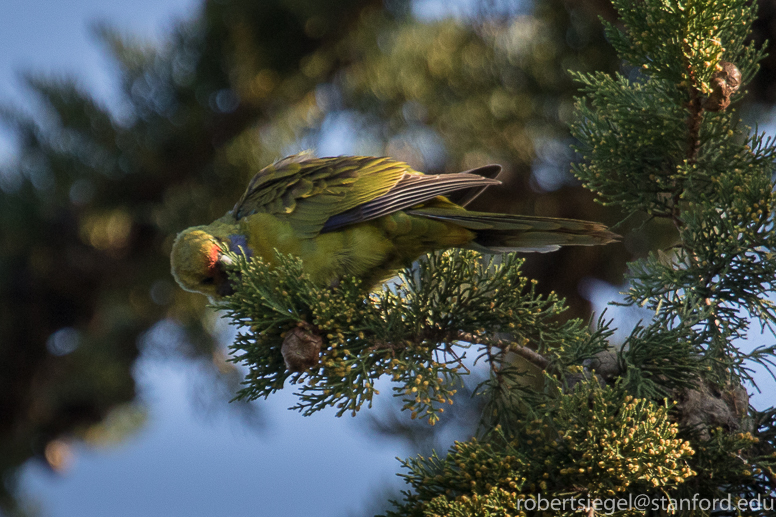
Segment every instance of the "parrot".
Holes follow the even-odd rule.
[[[579,220],[470,211],[464,208],[485,189],[501,183],[496,177],[502,169],[500,165],[488,165],[462,172],[447,174],[426,174],[412,169],[408,164],[387,157],[347,156],[317,158],[308,153],[299,153],[275,162],[257,172],[231,211],[210,224],[188,228],[176,236],[171,251],[172,276],[184,290],[205,295],[213,302],[235,293],[227,271],[232,262],[226,252],[244,253],[249,260],[258,257],[272,267],[276,265],[276,252],[301,258],[304,273],[318,286],[335,288],[345,275],[354,275],[367,288],[373,288],[428,252],[453,248],[469,249],[491,254],[507,252],[547,252],[568,245],[603,245],[619,240],[619,236],[599,223]]]

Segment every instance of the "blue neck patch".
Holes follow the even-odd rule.
[[[243,235],[239,234],[229,235],[229,250],[235,253],[239,253],[242,252],[246,257],[251,258],[253,253],[247,243],[247,238]]]

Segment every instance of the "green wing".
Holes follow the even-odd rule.
[[[289,157],[264,168],[252,179],[246,191],[233,209],[232,214],[238,220],[256,213],[268,213],[280,216],[291,222],[300,237],[313,237],[317,235],[330,217],[386,194],[401,178],[405,173],[414,172],[406,164],[385,158],[361,157],[312,158],[308,153]]]
[[[476,193],[484,187],[501,182],[484,176],[493,175],[495,166],[488,167],[463,173],[440,175],[425,175],[413,170],[405,163],[382,157],[350,157],[314,158],[307,154],[292,156],[264,168],[252,179],[246,191],[231,213],[238,220],[256,213],[270,213],[287,219],[301,238],[312,238],[319,234],[357,223],[372,220],[397,211],[412,207],[441,195],[460,190]]]

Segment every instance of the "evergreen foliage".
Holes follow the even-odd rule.
[[[247,260],[243,255],[235,256],[236,268],[242,273],[240,289],[218,308],[226,309],[226,317],[251,331],[241,333],[234,344],[235,360],[250,366],[247,384],[238,397],[250,399],[265,397],[280,389],[293,372],[287,371],[280,351],[290,329],[301,326],[326,338],[320,361],[300,376],[293,376],[292,382],[303,383],[299,391],[300,402],[294,407],[307,415],[328,406],[339,407],[338,416],[350,411],[354,416],[365,402],[371,404],[377,378],[390,374],[399,385],[393,389],[413,416],[427,417],[433,425],[438,419],[444,403],[451,404],[465,364],[466,349],[478,344],[493,369],[511,366],[505,357],[511,352],[548,365],[551,359],[560,365],[574,363],[581,349],[587,345],[586,358],[600,350],[579,320],[560,323],[554,318],[563,308],[557,296],[543,297],[534,292],[534,284],[518,273],[522,261],[511,254],[500,260],[483,261],[477,252],[454,250],[425,256],[414,269],[401,270],[396,283],[371,293],[364,291],[356,278],[347,278],[335,289],[317,287],[302,272],[300,260],[279,256],[274,268],[257,259]],[[545,357],[525,345],[530,343],[541,343]],[[567,342],[580,343],[573,348],[563,346]],[[509,335],[508,341],[498,336],[499,332]]]
[[[744,43],[755,11],[746,1],[732,2],[645,3],[637,10],[631,2],[614,2],[623,17],[626,33],[608,24],[607,31],[620,55],[636,69],[633,82],[621,76],[577,75],[587,96],[578,102],[577,119],[572,126],[583,161],[575,165],[574,172],[591,188],[600,192],[603,202],[622,206],[627,212],[643,211],[655,217],[671,219],[676,228],[676,247],[669,253],[655,252],[631,265],[627,303],[649,308],[655,315],[647,331],[655,336],[668,331],[708,368],[710,377],[719,382],[752,380],[745,367],[747,359],[767,363],[773,347],[749,355],[740,352],[733,340],[746,337],[752,317],[768,328],[774,321],[773,301],[769,300],[776,266],[772,249],[775,235],[772,216],[774,147],[770,139],[741,127],[736,111],[705,111],[703,102],[711,95],[710,78],[722,71],[722,59],[739,67],[744,81],[752,77],[764,52]]]
[[[676,438],[679,426],[669,421],[669,410],[646,399],[635,399],[617,388],[601,387],[595,380],[578,383],[573,390],[563,390],[559,383],[550,381],[555,394],[551,407],[545,406],[522,425],[519,433],[508,432],[498,425],[484,440],[473,439],[467,442],[456,442],[443,460],[435,455],[407,460],[403,464],[411,473],[403,476],[415,491],[405,493],[405,502],[394,512],[388,512],[388,517],[411,515],[441,516],[446,515],[511,515],[534,509],[540,496],[547,502],[557,497],[569,515],[585,506],[583,500],[610,497],[629,489],[644,492],[659,487],[665,489],[675,487],[696,474],[685,463],[693,453],[688,441]]]
[[[772,497],[776,488],[776,412],[748,407],[752,364],[773,362],[773,345],[745,352],[740,339],[774,322],[773,142],[741,125],[736,111],[765,54],[747,39],[756,10],[743,0],[615,1],[623,24],[605,24],[607,38],[628,66],[620,74],[584,73],[612,64],[599,29],[585,17],[594,2],[535,1],[531,15],[420,22],[408,14],[410,2],[224,0],[204,3],[198,17],[178,24],[162,46],[134,40],[102,25],[97,31],[120,75],[121,114],[95,101],[75,80],[28,75],[26,82],[42,107],[36,115],[3,106],[0,117],[20,137],[18,159],[0,170],[0,362],[5,366],[0,381],[0,511],[12,512],[17,468],[62,435],[92,444],[135,396],[132,367],[142,348],[196,359],[231,396],[240,370],[214,360],[215,331],[202,301],[177,289],[169,277],[168,249],[175,231],[218,218],[233,205],[249,176],[280,155],[317,145],[321,127],[345,116],[359,131],[353,148],[362,153],[389,154],[433,173],[499,162],[514,173],[501,192],[488,192],[492,210],[603,220],[612,213],[588,203],[564,179],[534,205],[538,169],[563,169],[568,158],[558,147],[572,112],[571,76],[583,87],[572,128],[580,158],[573,172],[607,204],[628,214],[647,214],[645,246],[665,248],[631,264],[625,304],[649,308],[655,317],[636,326],[622,344],[612,342],[613,331],[603,318],[589,329],[583,320],[562,318],[586,313],[575,286],[585,275],[620,281],[619,259],[638,250],[610,246],[581,255],[560,253],[519,260],[509,256],[489,262],[468,251],[426,256],[415,269],[401,272],[400,284],[365,294],[351,278],[333,290],[316,290],[302,278],[295,260],[279,256],[275,269],[258,262],[239,262],[244,286],[226,307],[243,332],[235,344],[235,358],[251,369],[240,398],[266,397],[290,381],[300,388],[296,408],[305,414],[333,405],[344,415],[372,402],[378,376],[390,376],[408,412],[434,424],[466,373],[463,354],[475,355],[490,377],[475,392],[484,409],[478,438],[457,443],[447,454],[406,459],[404,478],[411,487],[388,515],[512,515],[532,511],[525,500],[611,497],[628,503],[628,496],[734,498]],[[290,336],[322,353],[319,362],[302,373],[288,373],[283,350]],[[62,331],[74,338],[75,350],[59,356],[46,346]],[[176,329],[174,344],[153,339],[157,327]],[[768,510],[718,510],[714,515],[769,515]],[[133,432],[142,416],[120,426],[117,435]],[[538,295],[556,288],[570,301],[566,313],[558,295]],[[644,515],[630,506],[618,514]]]
[[[571,80],[564,71],[568,62],[585,71],[615,65],[594,17],[602,5],[595,0],[585,0],[568,13],[562,0],[542,0],[528,17],[498,3],[483,2],[469,18],[428,20],[413,15],[410,0],[373,1],[315,0],[203,0],[184,19],[170,21],[168,34],[150,41],[103,23],[93,28],[115,81],[108,102],[97,99],[77,77],[25,72],[21,86],[33,101],[16,108],[0,98],[0,121],[16,135],[12,159],[0,165],[0,438],[0,511],[15,515],[21,467],[31,461],[44,461],[47,444],[95,444],[98,436],[129,436],[140,426],[147,401],[138,397],[133,374],[141,355],[178,357],[210,386],[200,401],[253,425],[262,420],[261,404],[225,404],[238,388],[241,372],[224,359],[217,316],[201,298],[179,290],[168,272],[170,247],[176,231],[217,219],[233,206],[249,178],[263,165],[290,153],[324,144],[343,119],[358,130],[353,152],[394,156],[430,173],[462,169],[495,161],[511,169],[504,187],[477,200],[499,211],[534,213],[531,164],[538,159],[557,174],[571,153],[556,153],[572,103]],[[576,292],[580,277],[619,278],[625,248],[608,252],[609,268],[597,269],[596,252],[559,254],[526,264],[544,294],[555,289],[568,299],[568,314],[588,314],[587,302]],[[604,220],[606,211],[568,184],[568,175],[549,196],[540,215]],[[412,60],[419,73],[397,75]],[[478,76],[476,90],[468,81]]]
[[[246,328],[235,344],[236,358],[251,368],[241,398],[267,397],[290,377],[281,355],[288,333],[295,327],[322,340],[320,361],[291,379],[300,386],[298,409],[307,414],[329,405],[354,413],[374,396],[377,378],[391,374],[407,410],[435,424],[443,403],[450,403],[464,366],[464,350],[474,347],[491,372],[476,394],[486,400],[479,439],[456,443],[443,458],[435,454],[404,461],[405,479],[412,487],[387,515],[391,517],[451,515],[482,516],[537,513],[524,504],[529,498],[631,501],[632,496],[714,499],[772,497],[776,490],[776,448],[772,418],[749,407],[745,382],[753,383],[751,364],[772,365],[776,345],[749,352],[739,349],[754,320],[771,331],[776,318],[771,296],[776,272],[773,177],[775,148],[769,139],[742,126],[734,108],[764,53],[745,41],[756,10],[749,2],[712,0],[681,2],[614,0],[624,28],[606,23],[607,36],[630,68],[629,74],[575,73],[585,97],[579,99],[572,128],[581,160],[572,170],[605,203],[618,206],[628,215],[639,212],[673,223],[675,245],[631,264],[625,305],[646,307],[655,314],[651,321],[636,325],[621,347],[610,342],[612,331],[602,319],[592,332],[577,318],[560,324],[561,301],[553,295],[542,299],[519,271],[520,261],[510,256],[484,263],[475,253],[454,251],[427,256],[413,269],[401,271],[398,284],[365,294],[354,279],[346,279],[335,289],[317,289],[305,279],[298,262],[279,256],[275,268],[237,256],[242,286],[225,306],[232,320]],[[648,515],[648,509],[618,504],[615,515]],[[593,511],[592,507],[564,508],[556,516]],[[739,515],[764,515],[764,509],[750,508]],[[541,376],[538,386],[524,382],[530,374]],[[696,507],[686,515],[703,515]]]

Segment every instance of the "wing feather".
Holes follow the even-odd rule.
[[[322,228],[322,232],[332,231],[345,226],[375,219],[398,211],[416,206],[440,196],[444,196],[452,192],[475,189],[479,190],[488,186],[500,184],[500,181],[475,174],[475,171],[464,173],[433,175],[425,175],[418,173],[407,173],[398,181],[394,187],[385,194],[353,208],[331,217]]]
[[[455,193],[470,200],[484,188],[501,182],[493,178],[501,167],[492,165],[458,174],[426,175],[411,169],[407,164],[384,157],[347,157],[315,158],[308,154],[290,156],[264,168],[253,177],[243,195],[232,210],[232,215],[238,220],[257,213],[271,213],[291,223],[300,238],[308,238],[346,226],[375,219],[397,211],[417,206],[440,196]]]
[[[231,212],[237,221],[256,213],[270,213],[284,218],[292,224],[301,238],[316,236],[330,217],[353,208],[385,194],[397,183],[404,174],[412,170],[406,164],[386,158],[364,157],[349,157],[315,158],[308,154],[292,156],[264,168],[254,176],[245,192]]]

